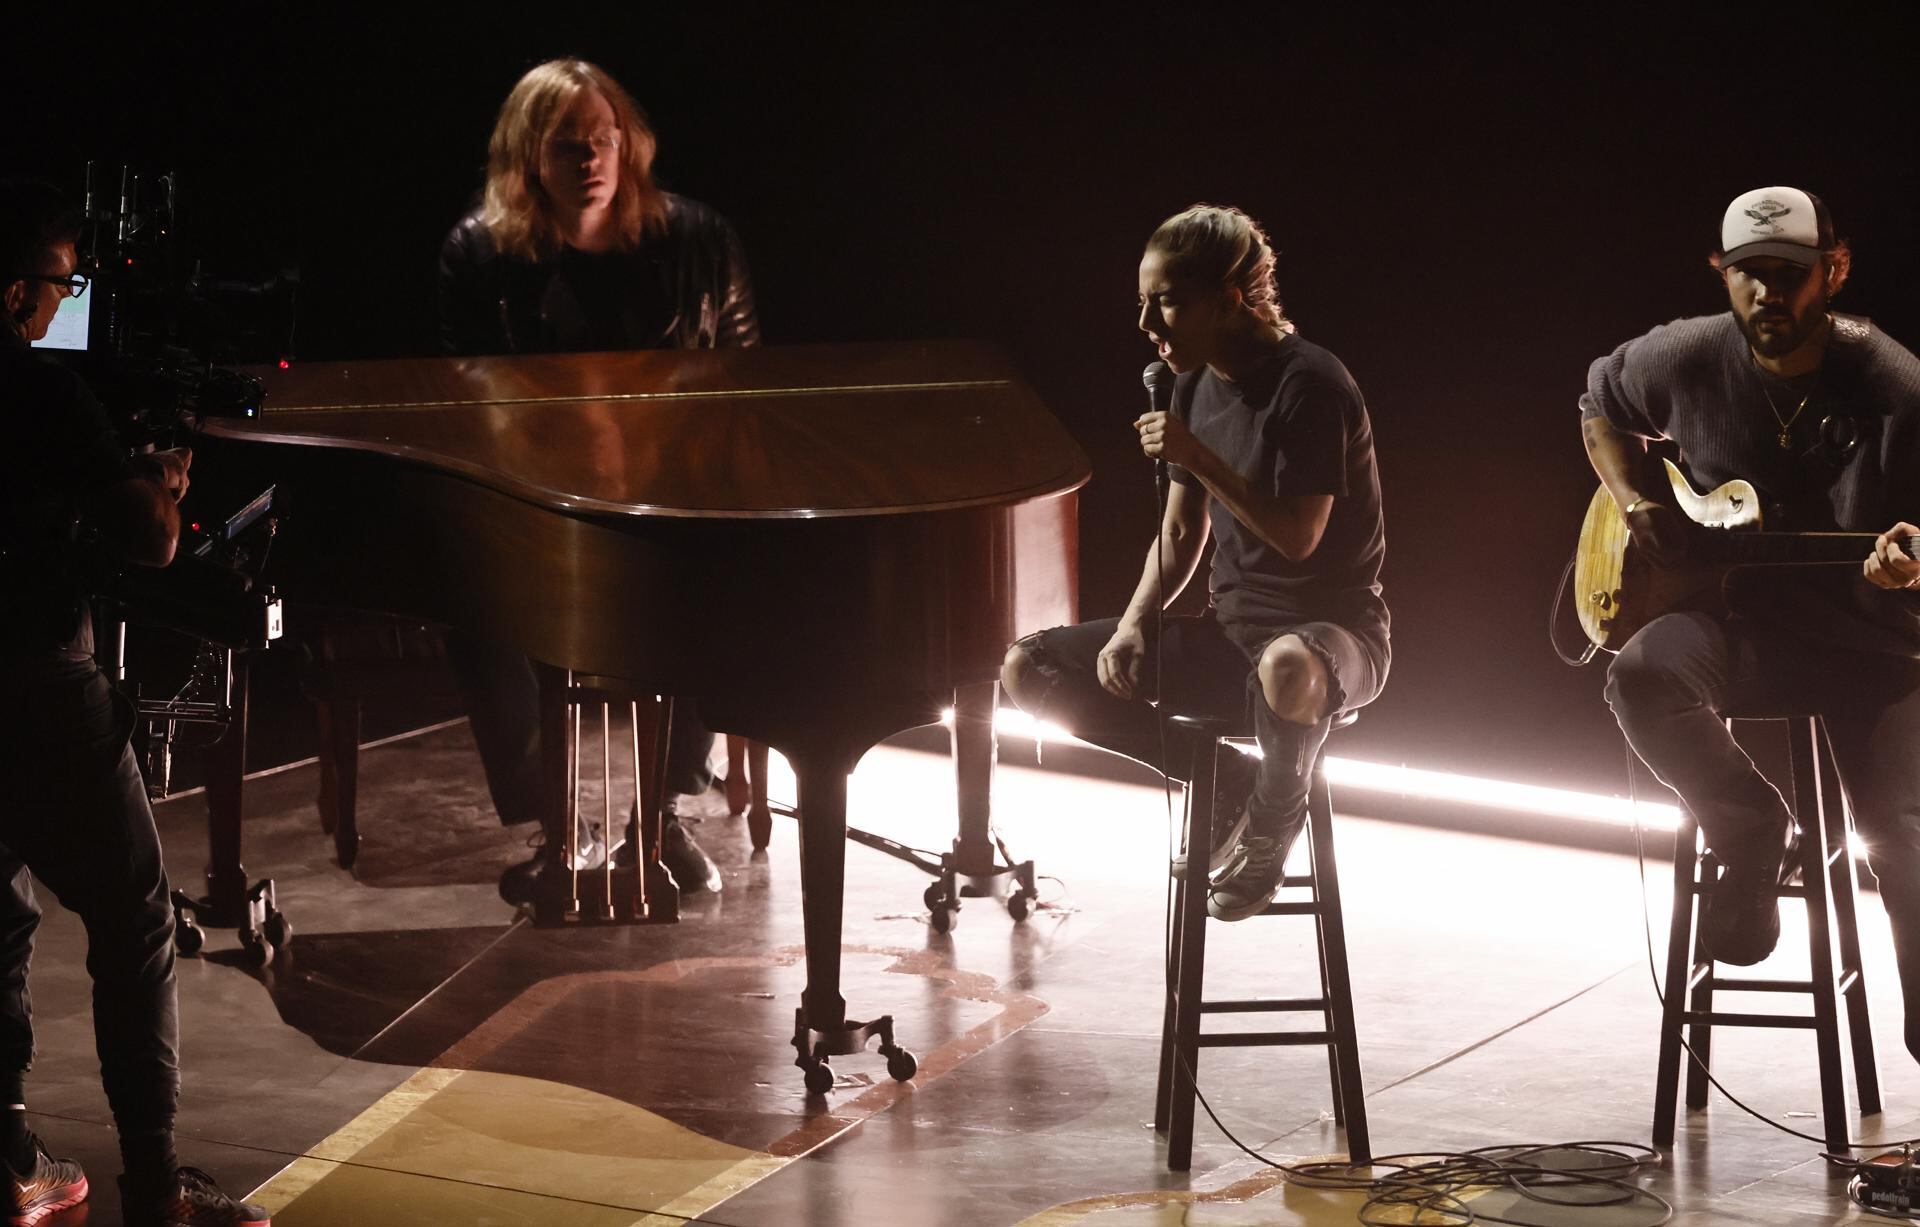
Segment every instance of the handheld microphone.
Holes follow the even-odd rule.
[[[1175,384],[1175,375],[1166,362],[1157,360],[1146,366],[1142,376],[1143,384],[1149,393],[1150,410],[1154,412],[1170,412]],[[1163,507],[1168,496],[1170,481],[1168,466],[1163,456],[1155,460],[1156,487],[1160,502]]]

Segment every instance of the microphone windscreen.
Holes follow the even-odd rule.
[[[1175,375],[1166,362],[1157,360],[1145,367],[1142,377],[1143,384],[1149,392],[1153,408],[1157,411],[1164,411],[1170,407],[1175,380]]]

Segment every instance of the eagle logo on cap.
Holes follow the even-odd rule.
[[[1770,198],[1756,202],[1755,206],[1742,210],[1755,221],[1754,232],[1759,233],[1775,234],[1781,232],[1784,228],[1775,220],[1792,212],[1792,208]]]

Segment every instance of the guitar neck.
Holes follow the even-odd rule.
[[[1715,562],[1733,565],[1762,565],[1860,563],[1874,549],[1876,534],[1849,533],[1723,532],[1702,534],[1708,556]],[[1909,537],[1902,545],[1909,558],[1920,558],[1920,537]]]

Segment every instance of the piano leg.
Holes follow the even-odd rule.
[[[988,876],[995,872],[995,853],[990,830],[992,780],[998,755],[993,721],[998,695],[998,682],[993,682],[956,688],[951,742],[955,764],[959,830],[952,855],[959,874]]]
[[[877,1037],[890,1075],[901,1082],[912,1077],[918,1066],[912,1054],[895,1043],[892,1016],[885,1015],[868,1022],[849,1021],[840,987],[848,780],[853,760],[843,753],[790,753],[797,780],[807,982],[795,1020],[796,1066],[803,1070],[808,1091],[824,1094],[834,1083],[829,1057],[861,1052]]]
[[[993,722],[998,703],[998,680],[955,688],[951,740],[956,776],[958,835],[951,853],[942,856],[937,881],[923,894],[934,927],[943,933],[951,928],[962,897],[1003,897],[1010,915],[1017,921],[1027,918],[1038,893],[1033,862],[1015,862],[991,832],[991,792],[998,747]]]

